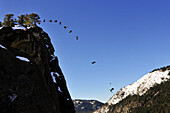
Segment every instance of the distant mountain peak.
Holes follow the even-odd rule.
[[[86,112],[90,113],[100,108],[100,107],[104,104],[96,100],[89,100],[75,99],[77,100],[73,100],[74,105],[75,107],[76,113],[83,113],[81,112],[86,113]]]

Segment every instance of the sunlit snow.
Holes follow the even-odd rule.
[[[7,48],[3,46],[0,44],[0,47],[4,49],[8,49]]]
[[[49,45],[46,45],[47,48],[49,48]]]
[[[168,70],[167,70],[163,72],[159,70],[152,72],[145,75],[141,78],[132,84],[129,85],[125,87],[120,89],[117,93],[113,95],[107,103],[107,104],[111,105],[111,104],[113,105],[118,103],[122,100],[126,98],[127,96],[132,95],[140,95],[140,96],[144,94],[152,87],[156,84],[160,84],[165,81],[167,81],[170,77],[168,74],[170,71]],[[99,110],[104,113],[104,112],[108,112],[109,110],[108,106],[103,106],[105,107],[101,107]],[[98,111],[97,111],[93,113],[98,113]]]
[[[51,75],[54,83],[57,83],[55,79],[55,76],[52,74],[55,74],[55,72],[51,72]]]
[[[52,59],[50,61],[51,63],[54,59],[55,61],[55,56],[53,55],[51,55]]]
[[[12,27],[13,30],[17,29],[21,29],[25,30],[26,28],[20,25],[14,25],[16,26]]]
[[[15,57],[23,61],[29,62],[31,61],[27,59],[27,58],[19,56],[17,56]]]
[[[61,92],[62,92],[60,88],[61,87],[58,87],[58,91]]]

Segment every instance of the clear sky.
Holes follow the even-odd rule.
[[[41,19],[56,19],[62,22],[61,26],[56,23],[44,23],[40,25],[50,36],[55,49],[55,55],[59,57],[59,62],[65,76],[70,93],[73,99],[96,99],[100,101],[105,102],[115,93],[121,88],[136,81],[144,75],[156,68],[162,67],[170,64],[170,0],[0,0],[0,20],[2,21],[5,14],[12,13],[16,16],[27,13],[36,13],[40,15]],[[108,90],[113,87],[115,88],[113,94]],[[79,40],[74,39],[77,34],[79,36]],[[74,31],[70,34],[68,33],[69,29]],[[92,65],[91,61],[96,61],[96,64]],[[64,29],[63,25],[68,26],[68,29]]]

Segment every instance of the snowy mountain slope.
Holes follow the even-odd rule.
[[[85,100],[75,99],[77,100],[73,100],[74,105],[75,107],[76,113],[83,113],[81,112],[86,113],[86,112],[90,113],[100,108],[104,103],[100,102],[96,100]]]
[[[125,87],[120,89],[117,93],[110,98],[106,104],[111,105],[117,104],[118,103],[122,100],[126,98],[127,96],[132,95],[139,95],[141,96],[146,93],[146,91],[152,87],[157,84],[159,84],[163,82],[168,80],[170,77],[170,73],[169,66],[162,68],[158,70],[158,69],[149,73],[145,75],[134,83],[129,85]],[[102,107],[98,110],[95,112],[93,113],[107,113],[109,110],[108,106],[104,106]]]

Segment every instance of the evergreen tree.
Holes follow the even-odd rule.
[[[25,17],[25,26],[28,27],[33,26],[33,20],[32,22],[28,14],[26,14]]]
[[[34,24],[32,23],[28,14],[24,14],[26,15],[22,15],[18,16],[18,18],[17,23],[22,26],[26,28]]]
[[[32,13],[30,15],[29,13],[30,22],[31,22],[33,26],[38,26],[35,24],[41,21],[39,20],[40,18],[38,14]]]
[[[15,23],[14,19],[13,18],[14,14],[6,14],[5,16],[3,25],[6,27],[14,27]]]
[[[26,15],[20,15],[19,17],[18,15],[18,20],[17,21],[19,25],[24,26],[26,17]]]

